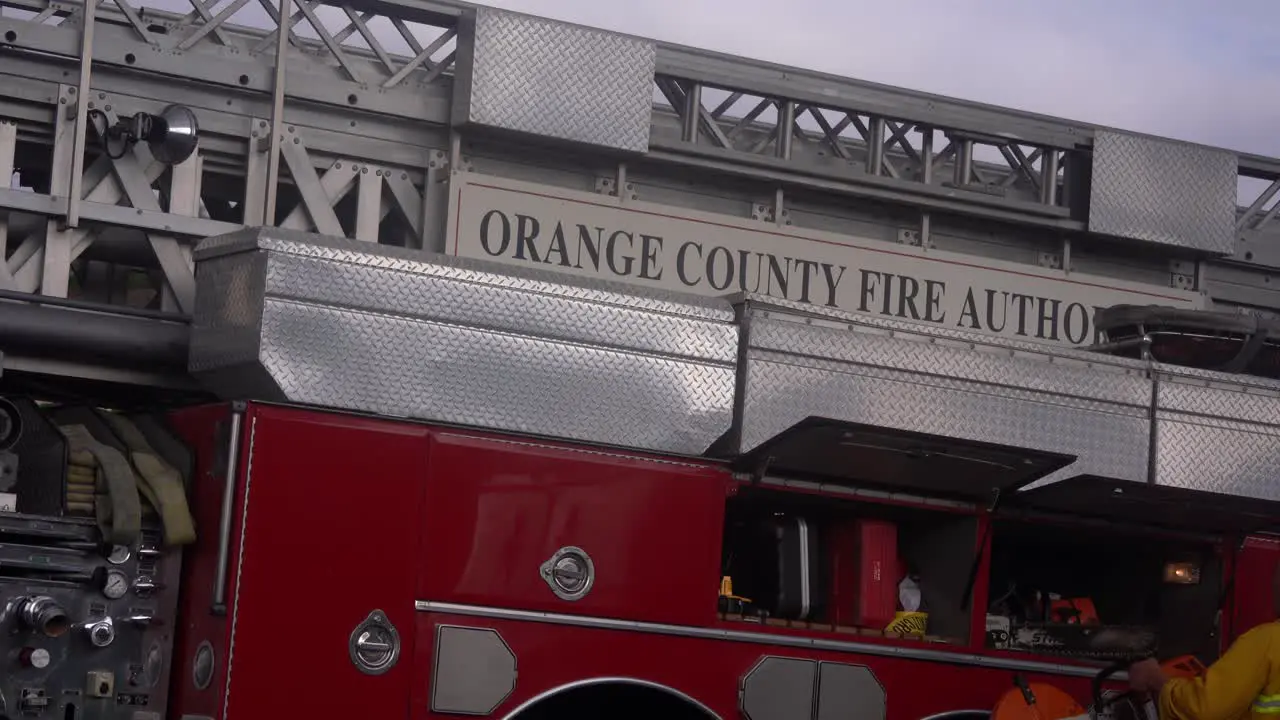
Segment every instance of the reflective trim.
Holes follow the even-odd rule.
[[[626,631],[787,647],[854,653],[876,656],[915,659],[957,665],[973,666],[1068,676],[1094,678],[1101,666],[1077,666],[1038,661],[996,657],[963,652],[897,645],[885,645],[770,633],[684,626],[596,617],[559,614],[418,600],[414,603],[417,611],[495,618],[620,631]],[[1117,673],[1111,677],[1118,681],[1127,680],[1127,673]]]
[[[1252,706],[1253,713],[1268,715],[1280,715],[1280,694],[1273,694],[1271,695],[1261,695],[1256,698]]]

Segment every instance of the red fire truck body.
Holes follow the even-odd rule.
[[[920,718],[962,710],[988,711],[1018,672],[1049,680],[1085,700],[1093,667],[970,648],[931,647],[918,642],[724,622],[717,618],[715,588],[725,499],[739,483],[715,464],[288,407],[252,404],[244,410],[245,442],[253,448],[241,458],[226,615],[211,614],[217,535],[205,534],[188,556],[181,617],[186,618],[176,649],[174,703],[183,713],[213,717],[275,717],[285,712],[332,717],[450,717],[452,712],[433,712],[432,692],[440,628],[482,629],[511,655],[510,665],[461,662],[489,716],[507,717],[553,694],[595,683],[649,686],[720,718],[738,717],[743,678],[765,658],[793,658],[867,666],[888,698],[888,718]],[[402,637],[401,661],[383,676],[363,676],[334,642],[375,610],[383,611]],[[588,548],[601,571],[589,597],[570,607],[550,594],[535,568],[568,541]],[[208,442],[230,410],[224,406],[181,412],[177,426],[206,459],[216,454]],[[217,527],[221,473],[202,462],[195,502],[201,527]],[[209,641],[222,661],[204,691],[187,683],[198,646]],[[345,485],[357,477],[361,498],[375,499],[376,511],[349,496],[317,489]],[[773,701],[792,708],[800,699],[779,692]],[[333,529],[317,536],[316,523]]]
[[[658,293],[263,228],[209,241],[197,254],[203,302],[192,331],[192,370],[225,397],[250,386],[265,400],[178,410],[171,421],[196,456],[192,505],[201,535],[185,555],[171,703],[181,716],[266,718],[284,714],[534,717],[639,711],[689,717],[832,717],[856,714],[900,720],[987,712],[1019,679],[1052,684],[1088,706],[1100,659],[1139,655],[1148,641],[1104,647],[1106,633],[1159,632],[1162,650],[1212,659],[1238,631],[1268,619],[1269,573],[1279,554],[1264,536],[1240,545],[1238,524],[1271,522],[1267,503],[1190,487],[1109,477],[1156,462],[1166,479],[1184,471],[1169,463],[1196,449],[1185,408],[1163,395],[1152,419],[1149,393],[1211,392],[1200,401],[1230,400],[1252,379],[934,330],[745,296],[729,302]],[[1022,582],[1080,593],[1104,624],[1018,616],[1002,642],[991,631],[1006,590]],[[922,585],[927,630],[886,628],[908,601],[876,621],[874,608],[837,599],[850,583],[869,595],[911,577]],[[380,365],[381,345],[436,353],[432,365]],[[848,531],[872,519],[892,538],[848,544]],[[908,401],[913,393],[950,400],[930,416]],[[813,528],[788,550],[790,525]],[[667,425],[634,424],[667,408]],[[1231,472],[1208,458],[1196,472]],[[705,447],[701,456],[660,448]]]

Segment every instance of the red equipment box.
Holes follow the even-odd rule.
[[[898,558],[897,526],[892,522],[869,519],[860,519],[833,526],[831,533],[831,596],[832,620],[834,624],[884,629],[893,619],[897,608],[897,585],[901,575],[901,565]]]

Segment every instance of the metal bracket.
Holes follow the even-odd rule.
[[[1196,263],[1192,261],[1172,260],[1169,265],[1170,273],[1170,287],[1182,290],[1192,291],[1196,289]]]

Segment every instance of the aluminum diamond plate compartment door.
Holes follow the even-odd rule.
[[[774,469],[822,476],[833,482],[857,480],[838,474],[867,472],[872,453],[878,458],[877,476],[902,478],[893,484],[910,492],[983,499],[993,490],[1009,490],[1083,473],[1139,482],[1147,480],[1151,387],[1140,362],[913,325],[758,298],[740,304],[745,346],[735,450],[769,456]],[[804,467],[781,468],[783,456]]]
[[[1280,463],[1280,383],[1263,379],[1203,371],[1180,367],[1159,366],[1156,418],[1156,482],[1162,485],[1250,499],[1261,506],[1257,501],[1280,502],[1280,485],[1277,474]]]
[[[730,428],[738,334],[731,305],[718,301],[280,229],[264,227],[208,240],[197,249],[198,301],[192,330],[190,370],[212,391],[228,399],[276,400],[680,454],[700,454]]]
[[[657,47],[650,41],[550,20],[481,7],[461,19],[454,89],[453,116],[454,125],[473,125],[527,134],[624,152],[641,153],[648,151]]]
[[[1098,131],[1094,139],[1088,225],[1090,231],[1109,235],[1225,255],[1234,252],[1237,209],[1237,157],[1230,152],[1181,142],[1110,131]]]

